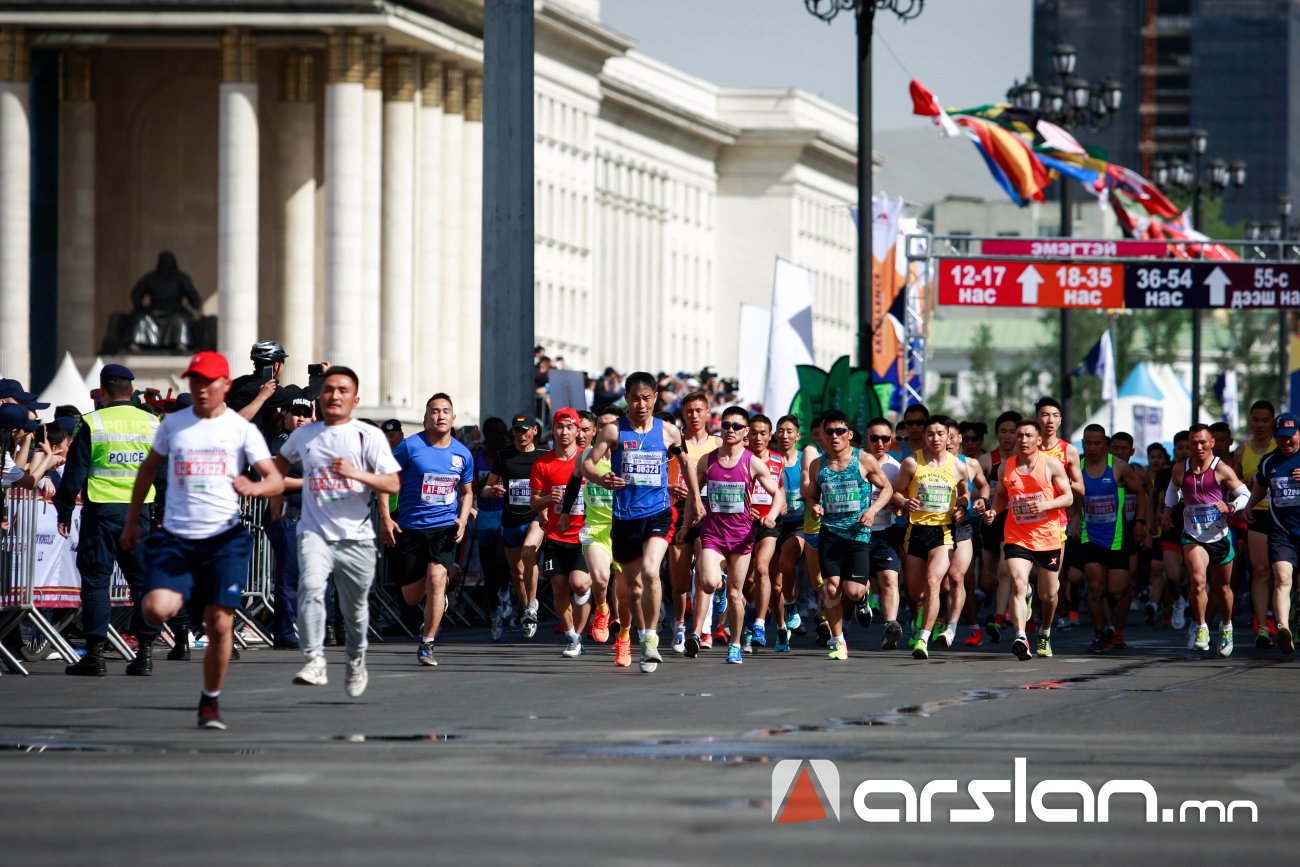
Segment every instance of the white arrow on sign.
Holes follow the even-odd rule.
[[[1038,286],[1044,282],[1044,278],[1037,271],[1033,265],[1029,265],[1017,279],[1022,288],[1022,304],[1034,306],[1038,305]]]
[[[1204,283],[1210,288],[1209,302],[1210,306],[1226,306],[1226,287],[1230,285],[1231,281],[1221,268],[1216,266],[1205,279]]]

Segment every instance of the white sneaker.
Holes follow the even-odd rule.
[[[1209,648],[1209,633],[1208,626],[1198,626],[1195,631],[1194,649],[1200,651],[1207,651]]]
[[[293,683],[300,685],[319,686],[324,686],[328,683],[326,659],[323,655],[317,655],[309,658],[307,662],[297,673],[293,679]]]
[[[1185,611],[1188,604],[1185,599],[1179,598],[1172,604],[1171,619],[1171,627],[1175,629],[1183,629],[1186,625]]]
[[[565,658],[576,658],[584,654],[584,650],[580,640],[574,640],[568,642],[561,655]]]
[[[951,648],[955,642],[957,629],[956,626],[950,625],[939,635],[939,643],[945,648]]]
[[[1220,629],[1220,636],[1218,644],[1218,652],[1220,656],[1225,658],[1232,655],[1234,648],[1234,634],[1231,625],[1227,625],[1229,627]]]
[[[347,665],[347,673],[345,685],[346,692],[349,697],[356,698],[363,694],[368,684],[368,675],[364,655],[354,658],[349,658]]]

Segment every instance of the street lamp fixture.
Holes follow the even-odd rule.
[[[1292,200],[1289,195],[1283,194],[1278,196],[1277,207],[1278,213],[1283,221],[1288,220],[1292,212]]]
[[[1208,134],[1206,130],[1202,128],[1197,128],[1192,131],[1191,136],[1191,150],[1198,156],[1204,156],[1208,145]]]
[[[1066,43],[1058,43],[1054,48],[1052,57],[1053,67],[1057,74],[1063,78],[1073,74],[1077,58],[1075,50],[1072,46]]]

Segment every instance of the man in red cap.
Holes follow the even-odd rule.
[[[231,385],[227,359],[217,352],[200,352],[193,357],[183,376],[189,379],[192,406],[167,416],[158,427],[150,454],[140,466],[120,542],[125,551],[134,548],[140,541],[139,517],[147,494],[164,459],[168,459],[168,489],[162,529],[150,536],[148,588],[142,602],[145,620],[159,626],[177,614],[192,597],[192,609],[201,607],[209,643],[204,658],[204,684],[198,708],[199,728],[226,729],[218,709],[218,699],[230,657],[234,616],[247,578],[254,540],[240,521],[240,497],[269,497],[281,493],[285,483],[260,432],[248,421],[226,406],[225,399]],[[248,465],[256,469],[262,480],[257,482],[243,474]]]
[[[532,469],[530,481],[532,509],[540,516],[544,516],[544,539],[541,550],[541,573],[552,582],[556,610],[567,641],[562,657],[575,658],[583,653],[580,632],[585,625],[591,600],[592,581],[581,544],[581,532],[585,510],[581,494],[569,511],[570,518],[561,525],[562,509],[566,485],[573,475],[578,454],[577,437],[580,418],[576,410],[567,407],[556,411],[552,417],[553,449],[537,460]]]

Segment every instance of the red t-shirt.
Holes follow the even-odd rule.
[[[562,494],[573,473],[576,460],[583,453],[579,449],[572,458],[564,459],[552,450],[545,453],[532,467],[530,485],[534,495],[548,494],[557,489]],[[580,531],[584,521],[584,503],[580,493],[571,511],[571,517],[567,533],[559,533],[560,508],[555,507],[546,509],[545,538],[572,544],[580,544]]]
[[[774,504],[772,495],[767,493],[756,477],[752,484],[751,499],[751,504],[761,518],[767,517]],[[782,483],[782,475],[784,471],[784,460],[779,456],[769,451],[765,461],[772,476],[779,488]]]

